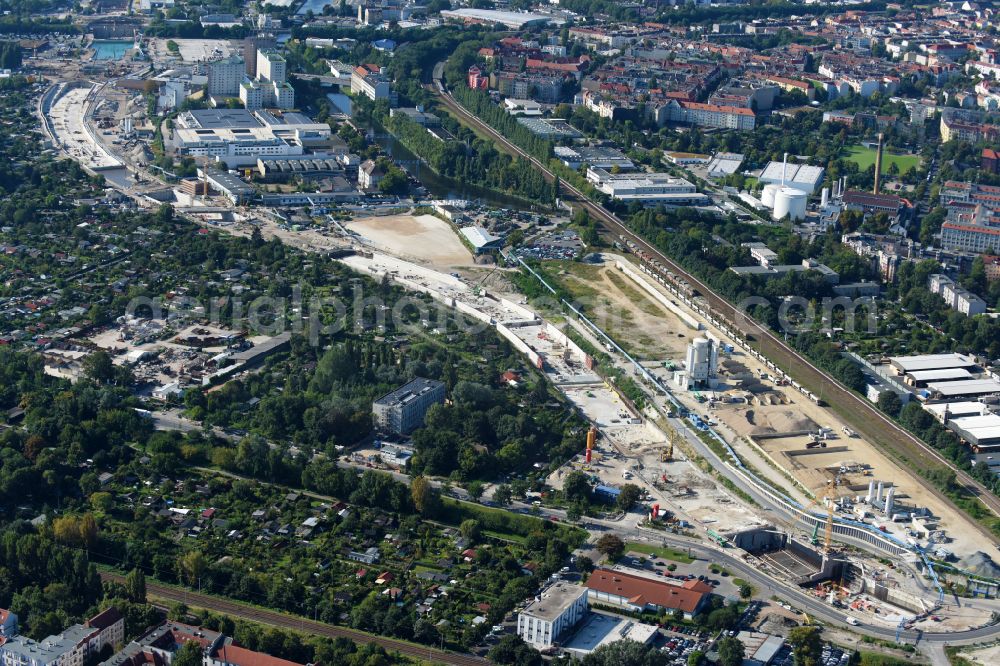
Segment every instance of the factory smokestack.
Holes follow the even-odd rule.
[[[875,163],[875,172],[873,194],[879,194],[881,182],[880,175],[881,177],[881,172],[883,153],[883,145],[884,137],[883,133],[878,133],[878,142]]]
[[[782,172],[781,185],[784,186],[785,184],[787,169],[787,165],[788,153],[786,152],[783,156]]]

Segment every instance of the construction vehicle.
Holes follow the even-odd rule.
[[[673,454],[674,448],[672,442],[668,442],[667,448],[661,450],[660,457],[660,462],[668,462],[673,460]]]
[[[824,555],[828,555],[831,550],[832,541],[834,512],[836,507],[837,491],[841,481],[841,475],[837,473],[834,478],[828,481],[826,491],[807,505],[806,511],[817,505],[822,501],[825,506],[827,513],[825,524],[823,544],[822,551]],[[814,545],[818,545],[818,534],[819,522],[815,522],[811,541]]]

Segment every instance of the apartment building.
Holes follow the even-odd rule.
[[[206,65],[207,75],[207,82],[206,93],[211,97],[236,97],[239,93],[239,88],[245,76],[245,61],[240,56],[231,56],[231,57],[211,62]]]
[[[264,49],[257,51],[256,69],[257,75],[255,79],[242,81],[238,91],[240,99],[246,109],[252,111],[265,108],[288,109],[293,108],[295,103],[294,90],[286,81],[287,69],[287,64],[284,58],[274,50]]]
[[[286,61],[277,51],[270,49],[262,49],[257,52],[257,80],[278,83],[285,83],[287,74],[287,65]]]
[[[124,618],[116,609],[110,608],[82,624],[69,627],[59,634],[37,641],[17,633],[17,617],[9,611],[0,609],[0,618],[3,622],[4,632],[0,637],[0,665],[5,666],[83,666],[85,660],[97,655],[106,646],[118,647],[124,643]]]
[[[928,290],[940,296],[949,307],[967,316],[972,316],[986,312],[987,304],[983,299],[963,288],[947,276],[940,274],[933,274],[928,277]]]
[[[244,648],[225,635],[202,627],[197,627],[177,622],[168,621],[153,628],[140,638],[130,643],[99,666],[162,666],[169,665],[180,646],[189,643],[196,643],[201,649],[201,666],[303,666],[294,662]]]
[[[522,611],[518,614],[517,633],[524,641],[537,649],[544,649],[552,646],[564,634],[578,623],[588,613],[588,588],[564,581],[560,581],[543,590],[541,594]]]
[[[941,247],[951,250],[957,250],[981,254],[985,253],[996,254],[1000,249],[1000,227],[975,224],[965,224],[947,221],[942,224],[941,233]]]
[[[364,64],[353,68],[351,75],[351,93],[364,95],[373,101],[383,99],[388,100],[391,106],[397,106],[397,94],[392,90],[390,81],[382,73],[378,65],[372,64]]]
[[[426,414],[431,406],[444,402],[445,396],[445,385],[439,381],[422,378],[417,378],[403,386],[375,400],[372,407],[376,428],[400,435],[406,435],[423,425]]]
[[[722,106],[684,101],[672,100],[665,105],[666,117],[667,122],[693,125],[701,127],[706,127],[741,130],[754,130],[756,123],[756,116],[751,109],[731,106]]]

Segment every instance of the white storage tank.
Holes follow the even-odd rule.
[[[761,198],[761,202],[764,207],[771,209],[775,207],[775,197],[777,192],[782,188],[779,184],[772,184],[765,185],[762,191]]]
[[[807,196],[805,192],[793,188],[783,187],[778,190],[774,196],[774,203],[772,216],[774,220],[781,220],[787,215],[793,220],[799,220],[804,219],[806,214]]]

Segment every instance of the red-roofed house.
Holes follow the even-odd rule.
[[[16,635],[18,632],[18,620],[17,615],[6,609],[0,609],[0,637],[8,637]]]
[[[214,650],[206,661],[206,666],[300,666],[297,663],[259,652],[252,651],[234,644],[226,644]]]
[[[682,584],[675,584],[638,575],[603,568],[595,570],[587,580],[588,595],[590,602],[619,606],[634,611],[671,611],[675,609],[682,610],[686,618],[690,618],[702,608],[712,593],[712,587],[699,580],[689,580]]]
[[[375,583],[379,585],[388,584],[386,583],[392,582],[395,578],[394,574],[390,572],[382,572],[376,580]]]
[[[1000,166],[1000,157],[996,151],[985,147],[982,152],[981,165],[982,170],[994,174],[998,174],[998,166]]]

